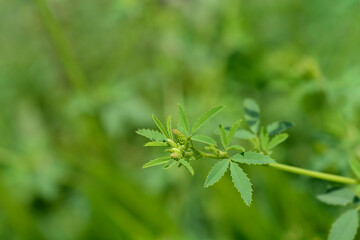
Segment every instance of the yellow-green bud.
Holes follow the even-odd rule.
[[[174,159],[181,159],[182,157],[182,155],[178,152],[173,152],[173,154],[172,152],[170,156]]]
[[[171,148],[170,151],[172,152],[176,152],[181,153],[181,151],[177,148]]]
[[[187,141],[186,137],[178,130],[177,129],[173,129],[173,131],[174,137],[177,142],[181,144],[185,144]]]
[[[180,151],[184,151],[185,150],[185,146],[183,145],[181,145],[178,147]]]
[[[221,151],[220,150],[219,155],[221,158],[226,157],[228,156],[226,152],[223,152]]]
[[[177,146],[177,145],[173,140],[169,139],[167,139],[167,141],[171,147],[176,148]]]

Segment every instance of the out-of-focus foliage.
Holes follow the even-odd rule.
[[[200,188],[209,169],[209,164],[195,163],[199,173],[191,179],[185,170],[139,169],[145,162],[159,155],[159,151],[149,152],[140,147],[145,141],[134,133],[138,127],[152,127],[151,112],[162,118],[170,113],[175,117],[177,101],[183,103],[192,116],[218,104],[227,105],[223,115],[208,125],[220,122],[226,127],[243,116],[242,103],[246,97],[255,98],[260,104],[265,122],[286,119],[295,123],[291,136],[274,155],[276,161],[347,176],[351,176],[347,160],[360,158],[359,126],[360,122],[360,31],[358,27],[360,4],[357,0],[332,2],[317,0],[311,2],[274,0],[243,1],[117,0],[94,1],[46,0],[5,0],[0,3],[0,239],[49,239],[53,240],[92,239],[285,239],[324,239],[328,234],[328,227],[339,213],[336,209],[319,204],[313,196],[322,192],[329,183],[277,172],[267,168],[246,169],[254,182],[256,198],[251,208],[245,206],[228,176],[210,189]]]

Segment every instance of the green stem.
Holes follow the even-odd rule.
[[[37,6],[39,13],[40,18],[44,25],[54,46],[57,53],[65,71],[72,85],[76,88],[80,90],[86,89],[87,85],[87,80],[84,73],[76,59],[73,52],[70,47],[70,45],[61,26],[51,11],[47,0],[34,0]]]
[[[304,169],[283,164],[275,163],[269,163],[268,166],[275,168],[282,171],[289,172],[297,174],[304,175],[320,179],[339,183],[346,184],[358,184],[358,182],[356,179],[330,174],[314,171]]]
[[[200,157],[207,158],[219,158],[217,155],[203,152],[199,150],[195,150],[202,156]]]

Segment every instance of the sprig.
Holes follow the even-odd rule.
[[[143,168],[162,165],[165,170],[174,166],[183,167],[194,176],[195,172],[191,164],[194,160],[205,159],[216,159],[216,163],[211,168],[204,183],[204,187],[209,187],[220,181],[228,171],[236,188],[247,206],[251,205],[253,192],[251,181],[243,169],[244,164],[251,166],[259,165],[266,166],[279,170],[343,184],[359,184],[357,179],[323,173],[277,163],[271,156],[275,148],[285,141],[289,135],[283,132],[294,125],[288,121],[278,121],[266,126],[261,126],[260,109],[257,103],[251,99],[246,99],[244,103],[245,118],[249,129],[240,128],[241,120],[237,121],[230,127],[224,127],[220,124],[215,132],[219,134],[220,146],[214,137],[203,134],[194,135],[207,123],[223,110],[224,106],[217,106],[207,111],[199,117],[191,128],[186,110],[182,105],[178,105],[179,120],[177,129],[173,128],[171,115],[167,118],[166,126],[153,114],[153,119],[158,130],[144,129],[139,129],[137,133],[151,140],[144,146],[159,147],[166,147],[169,156],[158,158],[144,164]],[[318,200],[331,205],[344,206],[352,205],[352,209],[347,211],[335,221],[330,231],[329,240],[352,240],[355,236],[358,226],[358,217],[360,185],[356,188],[337,188],[317,196]],[[353,159],[350,164],[355,176],[360,179],[360,161]],[[233,140],[251,142],[252,149],[246,149],[238,143],[230,144]]]

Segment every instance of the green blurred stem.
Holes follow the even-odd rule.
[[[39,16],[47,31],[49,35],[51,41],[54,46],[59,58],[72,86],[79,90],[85,90],[87,86],[87,81],[84,73],[76,59],[75,55],[71,49],[70,45],[62,28],[58,21],[56,19],[49,7],[47,0],[34,0],[38,9]]]
[[[313,171],[300,168],[277,163],[269,163],[268,166],[275,168],[282,171],[289,172],[302,175],[309,176],[311,177],[329,181],[345,184],[358,184],[358,181],[352,178],[344,177],[336,175]]]
[[[200,157],[207,158],[219,158],[217,155],[203,152],[198,150],[198,153],[202,156]]]

